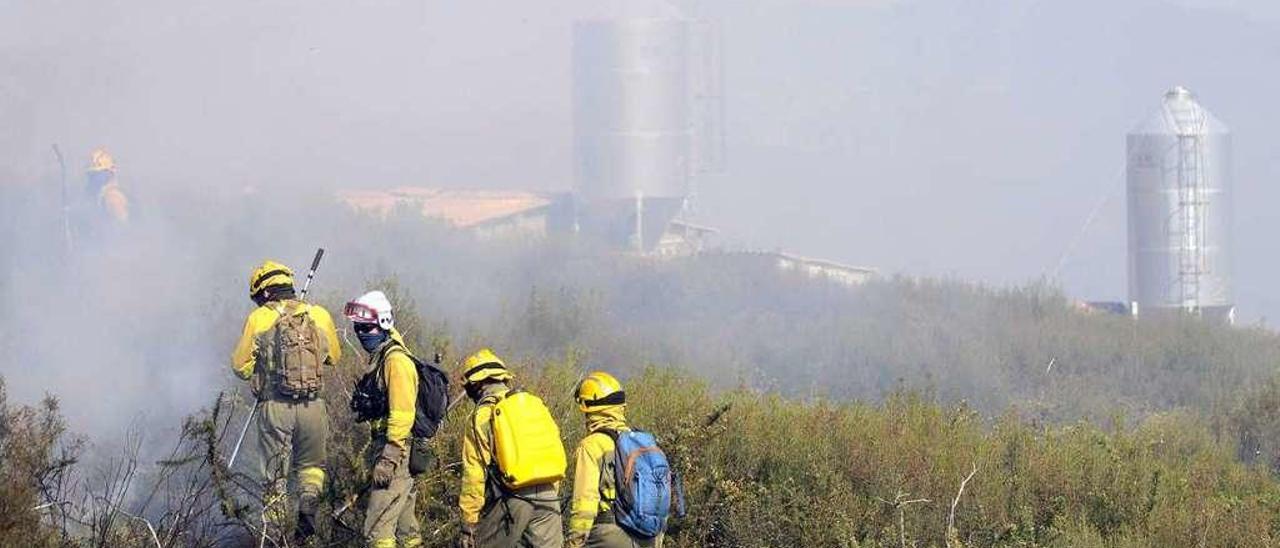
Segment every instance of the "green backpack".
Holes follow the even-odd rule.
[[[266,378],[268,389],[287,399],[308,400],[316,398],[321,390],[323,365],[329,353],[324,335],[309,313],[310,305],[298,302],[291,302],[276,309],[280,316],[272,328],[259,335],[258,346],[260,353],[259,364],[267,367],[258,369]]]

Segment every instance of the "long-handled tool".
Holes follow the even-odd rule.
[[[241,430],[228,462],[227,467],[229,469],[233,466],[240,450],[247,432],[261,405],[260,399],[251,410]],[[324,248],[318,248],[312,263],[302,290],[299,296],[300,300],[305,298],[324,253]]]
[[[68,253],[73,252],[73,242],[70,218],[70,208],[67,187],[65,161],[59,147],[55,142],[52,147],[53,152],[59,164],[60,168],[62,212],[65,242]]]

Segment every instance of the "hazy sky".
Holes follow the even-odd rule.
[[[1280,79],[1273,70],[1280,51],[1280,7],[1269,1],[1148,0],[964,1],[719,0],[704,2],[337,1],[0,0],[0,178],[49,182],[55,169],[46,150],[53,141],[80,159],[95,145],[109,145],[120,159],[122,181],[144,193],[149,186],[188,185],[197,190],[292,184],[300,188],[412,185],[567,189],[571,183],[570,43],[572,21],[585,17],[676,13],[719,19],[724,25],[728,124],[728,172],[699,183],[698,219],[720,228],[733,245],[785,250],[912,274],[944,275],[1003,284],[1031,281],[1051,272],[1097,203],[1104,204],[1060,273],[1068,293],[1091,300],[1124,298],[1124,133],[1157,108],[1163,91],[1185,84],[1235,132],[1238,298],[1243,317],[1280,316],[1280,265],[1269,237],[1280,228],[1271,206],[1280,200],[1280,163],[1269,128],[1280,127]]]

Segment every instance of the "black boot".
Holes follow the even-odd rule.
[[[295,544],[301,545],[305,545],[306,541],[315,535],[316,531],[316,512],[318,504],[318,498],[304,494],[300,497],[299,504],[299,509],[294,537]]]
[[[316,531],[315,525],[316,521],[314,512],[310,513],[299,512],[296,527],[294,534],[294,543],[300,546],[304,545],[309,539],[315,535]]]

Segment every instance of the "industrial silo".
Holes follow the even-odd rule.
[[[573,61],[575,186],[579,230],[614,243],[644,250],[653,248],[671,219],[682,209],[690,187],[692,131],[690,99],[689,22],[675,19],[622,19],[578,22],[574,28]]]
[[[1231,252],[1231,137],[1225,126],[1199,104],[1187,89],[1178,86],[1165,94],[1161,108],[1127,135],[1127,183],[1128,203],[1129,299],[1139,314],[1179,311],[1194,315],[1231,321],[1234,315]]]

